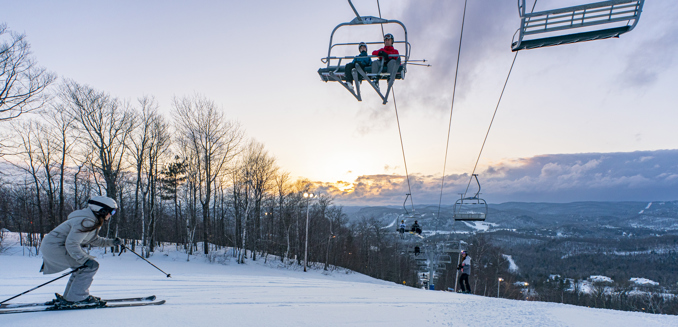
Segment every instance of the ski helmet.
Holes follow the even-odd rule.
[[[388,33],[384,35],[384,40],[388,39],[392,39],[390,40],[394,41],[394,36],[390,33]]]
[[[88,205],[91,210],[96,213],[101,213],[114,215],[118,206],[115,200],[108,197],[102,196],[94,196],[88,200]]]
[[[360,42],[359,45],[359,50],[360,52],[360,48],[364,46],[366,49],[367,51],[368,47],[367,49],[367,44],[364,42]]]

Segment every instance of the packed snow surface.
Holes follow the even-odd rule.
[[[209,263],[202,257],[191,256],[191,262],[186,262],[186,255],[180,252],[170,251],[164,253],[157,253],[149,260],[173,276],[169,278],[129,252],[119,256],[98,254],[100,268],[91,288],[91,294],[106,298],[154,295],[168,302],[160,306],[29,313],[0,315],[0,326],[40,326],[61,327],[84,326],[230,326],[389,326],[603,326],[678,326],[678,317],[597,309],[552,303],[519,301],[412,288],[371,278],[360,274],[337,270],[326,274],[320,269],[313,269],[305,273],[299,268],[282,267],[278,261],[269,261],[267,265],[261,260],[240,265],[225,257],[215,258],[221,263]],[[0,299],[5,299],[59,276],[38,274],[42,259],[20,255],[22,250],[11,249],[0,255]],[[11,302],[40,302],[52,299],[55,292],[62,292],[66,282],[64,278],[16,299]]]
[[[602,282],[611,283],[614,281],[610,277],[598,275],[593,275],[589,277],[589,280],[592,282]]]
[[[509,271],[513,272],[517,272],[519,269],[519,268],[516,264],[511,255],[502,254],[502,255],[509,263]]]
[[[474,221],[470,222],[464,221],[464,222],[468,227],[481,231],[487,231],[492,227],[498,226],[498,224],[481,221]]]
[[[659,285],[659,283],[645,278],[637,278],[633,277],[635,278],[630,278],[630,282],[632,282],[639,285],[655,285],[653,286]]]

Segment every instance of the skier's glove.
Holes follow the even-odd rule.
[[[457,268],[457,270],[461,270],[462,269],[462,265],[460,263]]]
[[[99,267],[99,263],[96,261],[92,259],[88,259],[84,264],[84,268],[85,267],[92,269],[98,269]]]
[[[388,55],[388,53],[382,50],[378,52],[379,56],[386,60],[390,59],[389,58]]]
[[[121,238],[117,237],[113,240],[113,246],[117,246],[123,244],[123,240]]]

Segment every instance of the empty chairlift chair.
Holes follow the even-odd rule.
[[[476,179],[478,186],[478,191],[473,197],[465,197],[462,195],[460,199],[455,202],[453,209],[453,217],[455,221],[483,221],[487,218],[488,207],[486,201],[480,198],[479,196],[481,188],[476,174],[472,176]]]
[[[641,14],[644,0],[611,0],[563,8],[530,13],[526,11],[525,0],[517,0],[521,23],[520,27],[514,36],[512,44],[512,51],[537,48],[617,37],[632,30],[637,24]]]

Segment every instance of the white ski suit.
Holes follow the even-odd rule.
[[[41,247],[43,259],[43,265],[40,271],[44,274],[57,273],[69,268],[77,268],[81,266],[89,259],[95,259],[84,251],[82,247],[88,245],[102,247],[113,246],[113,240],[97,236],[99,229],[88,232],[81,232],[81,230],[94,226],[98,221],[91,209],[85,208],[71,213],[67,220],[58,226],[44,237]],[[83,300],[89,296],[89,287],[98,268],[83,268],[73,273],[70,278],[64,294],[66,300],[75,302]]]

